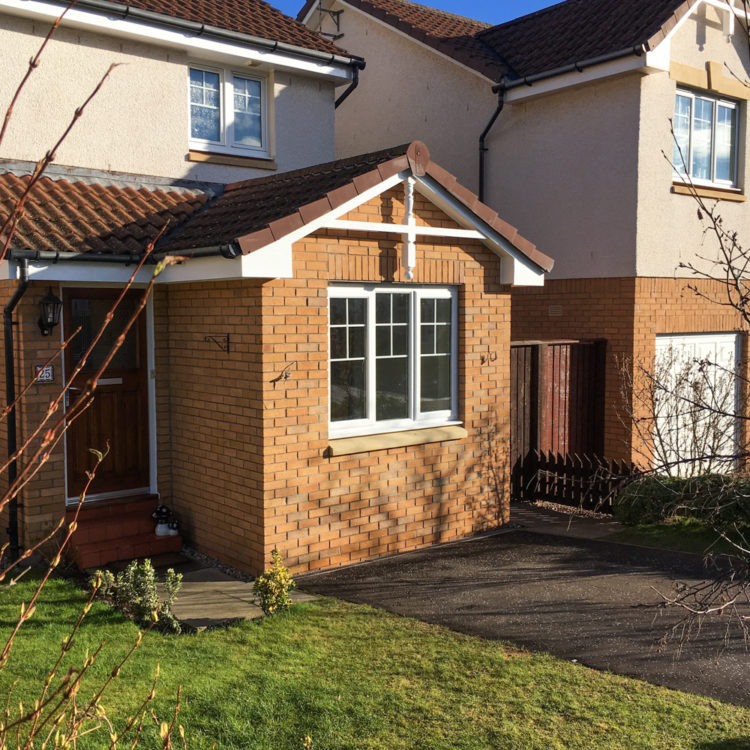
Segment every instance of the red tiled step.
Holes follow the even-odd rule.
[[[78,527],[71,540],[70,556],[80,569],[99,566],[112,562],[152,556],[181,550],[182,541],[180,536],[160,537],[155,536],[155,522],[150,516],[159,502],[158,496],[126,497],[111,501],[102,501],[84,505],[78,514]],[[75,514],[75,508],[69,508],[66,512],[66,519],[70,524]]]
[[[150,557],[170,552],[179,552],[183,546],[181,536],[174,536],[158,537],[152,532],[148,535],[137,535],[118,538],[108,543],[94,542],[75,545],[72,550],[72,557],[79,570],[103,566],[109,563],[123,560]]]

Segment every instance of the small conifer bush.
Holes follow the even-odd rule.
[[[289,573],[288,569],[284,566],[278,549],[274,548],[272,552],[272,563],[271,567],[255,579],[253,591],[258,600],[258,604],[266,615],[271,615],[287,610],[291,603],[289,592],[297,587]]]

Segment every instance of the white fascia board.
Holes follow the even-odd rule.
[[[520,85],[505,92],[505,102],[511,104],[552,93],[563,89],[588,83],[598,80],[635,72],[645,73],[650,72],[644,64],[646,55],[638,56],[632,54],[612,61],[585,68],[581,71],[574,71],[534,82],[532,85]]]
[[[416,190],[461,225],[475,229],[482,235],[482,243],[501,258],[501,283],[519,286],[543,286],[545,271],[535,264],[503,237],[445,191],[429,177],[416,177]]]
[[[477,77],[484,82],[494,85],[496,81],[472,68],[465,65],[454,58],[441,52],[406,33],[358,8],[348,4],[342,0],[338,0],[338,4],[343,5],[347,9],[364,16],[375,23],[380,25],[425,50]],[[303,22],[305,24],[310,15],[309,12]]]
[[[134,264],[128,265],[120,263],[97,262],[89,263],[82,261],[60,261],[56,263],[50,263],[29,261],[28,268],[29,281],[57,282],[72,282],[85,284],[100,283],[124,284],[129,280],[134,270]],[[3,261],[2,278],[19,279],[19,265],[15,262]],[[153,266],[146,266],[139,271],[134,283],[144,284],[149,282],[153,273]]]
[[[63,25],[112,36],[135,40],[163,47],[183,50],[193,58],[232,64],[251,62],[265,68],[302,72],[323,77],[343,84],[352,78],[352,71],[347,66],[314,61],[283,54],[195,35],[79,9],[73,8],[66,13]],[[63,7],[35,0],[0,0],[0,10],[15,15],[52,22],[62,14]]]

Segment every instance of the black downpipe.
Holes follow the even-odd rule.
[[[14,353],[13,312],[29,286],[28,271],[28,260],[24,259],[20,261],[20,280],[12,298],[4,308],[4,335],[5,355],[6,401],[8,405],[14,404],[16,397],[15,386],[15,360]],[[9,522],[8,531],[10,557],[12,562],[18,560],[19,552],[18,508],[17,496],[13,496],[9,503]],[[7,434],[8,456],[11,460],[17,449],[16,407],[13,405],[7,416]],[[17,476],[17,462],[14,458],[9,464],[8,473],[8,486],[10,487],[15,483]]]
[[[352,68],[353,74],[352,82],[350,84],[335,101],[335,108],[338,108],[341,103],[356,89],[359,83],[359,73],[360,67],[356,66]]]
[[[487,125],[479,137],[479,190],[478,195],[480,202],[484,202],[485,198],[485,154],[488,150],[485,144],[486,137],[503,109],[504,103],[504,89],[498,89],[498,102],[497,107]]]

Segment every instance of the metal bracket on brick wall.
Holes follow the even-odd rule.
[[[216,336],[211,335],[207,335],[203,338],[205,342],[211,342],[215,344],[218,348],[225,352],[230,352],[230,336],[228,332],[227,334]]]

